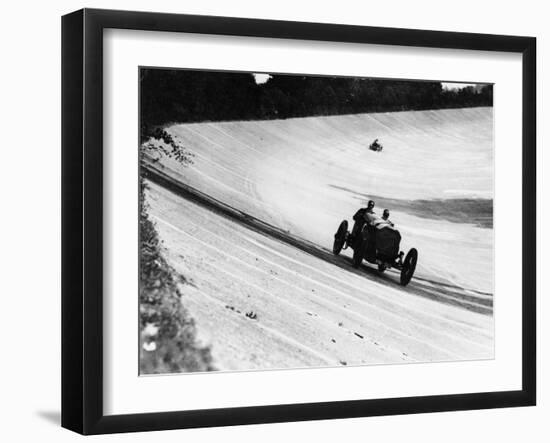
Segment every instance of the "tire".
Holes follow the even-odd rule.
[[[358,268],[361,264],[364,257],[365,250],[366,246],[366,240],[365,240],[360,237],[359,237],[354,247],[353,254],[353,266],[354,268]]]
[[[338,255],[341,251],[344,245],[348,228],[348,222],[344,219],[340,224],[338,229],[335,235],[334,234],[333,253],[334,255]]]
[[[400,281],[401,285],[406,286],[410,281],[415,271],[416,266],[418,257],[418,253],[416,249],[412,248],[408,253],[404,261],[403,266],[401,272]]]
[[[362,265],[361,264],[363,261],[363,253],[364,245],[361,243],[360,245],[356,245],[355,249],[353,251],[353,268],[357,268]]]

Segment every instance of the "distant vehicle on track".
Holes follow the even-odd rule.
[[[383,150],[383,146],[379,143],[378,139],[376,139],[369,145],[369,149],[377,152],[381,152]]]
[[[347,220],[343,220],[340,224],[337,231],[334,236],[333,251],[334,255],[339,255],[342,249],[349,247],[353,248],[353,263],[354,267],[359,267],[364,258],[367,262],[378,265],[378,269],[381,273],[390,268],[395,268],[401,271],[400,276],[400,281],[401,285],[406,286],[410,281],[415,271],[418,257],[418,251],[414,248],[410,249],[403,261],[404,252],[400,250],[401,234],[395,229],[386,225],[380,228],[365,224],[362,228],[356,235],[352,235],[348,230],[348,224]]]

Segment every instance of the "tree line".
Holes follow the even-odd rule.
[[[295,75],[272,75],[265,83],[257,84],[253,75],[248,73],[156,69],[142,68],[140,72],[140,115],[142,126],[148,127],[170,123],[213,121],[281,119],[295,117],[336,115],[343,114],[488,106],[493,104],[493,85],[470,86],[459,90],[444,89],[440,82],[424,81],[389,80],[349,77],[323,77]]]

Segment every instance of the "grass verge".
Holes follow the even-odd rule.
[[[181,294],[178,288],[178,282],[185,282],[185,278],[177,274],[164,258],[161,251],[162,245],[154,225],[148,215],[144,197],[146,186],[142,179],[140,186],[140,283],[139,287],[140,327],[140,374],[151,374],[210,371],[214,369],[210,349],[197,343],[195,323],[181,303]]]

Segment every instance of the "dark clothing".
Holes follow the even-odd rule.
[[[364,216],[367,210],[367,208],[360,208],[355,214],[353,217],[354,222],[354,226],[352,230],[352,236],[355,236],[359,232],[360,232],[366,221],[365,220]]]
[[[360,208],[353,217],[354,221],[354,225],[350,237],[350,244],[354,244],[355,241],[365,225],[367,224],[367,232],[370,234],[374,227],[367,223],[367,219],[366,215],[375,213],[371,210],[370,212],[367,208]]]
[[[367,209],[368,208],[360,208],[355,214],[353,217],[354,221],[357,222],[358,220],[362,220],[364,223],[364,214],[366,213]]]

